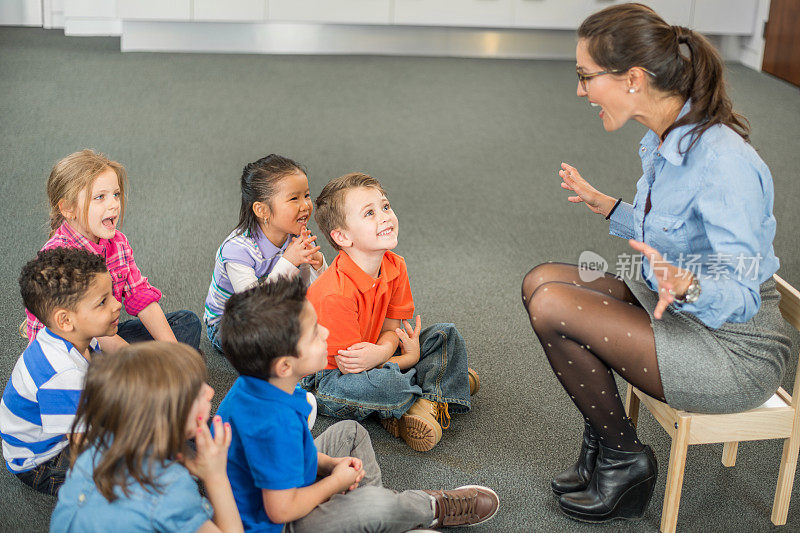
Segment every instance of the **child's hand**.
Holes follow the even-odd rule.
[[[421,320],[420,315],[417,315],[415,327],[412,330],[410,323],[406,320],[401,321],[402,328],[398,328],[395,330],[401,342],[401,353],[406,354],[415,354],[419,357],[420,351],[419,335],[421,330]]]
[[[359,342],[343,350],[339,350],[337,355],[335,356],[339,370],[343,373],[358,373],[364,371],[370,370],[386,362],[389,356],[385,352],[386,350],[376,344],[365,342]]]
[[[363,478],[365,474],[360,460],[353,457],[344,457],[340,458],[336,458],[337,462],[334,467],[330,475],[333,478],[341,482],[342,491],[349,491],[355,489]]]
[[[283,257],[297,267],[305,263],[312,263],[317,260],[322,264],[321,260],[317,258],[317,254],[321,258],[320,247],[314,245],[316,237],[312,235],[306,230],[302,230],[300,236],[292,238],[292,241],[283,253]]]
[[[182,454],[178,454],[178,458],[189,471],[193,475],[201,479],[207,484],[214,482],[221,477],[227,478],[226,468],[227,458],[227,452],[232,439],[232,431],[229,423],[223,424],[220,416],[215,416],[213,420],[214,430],[213,438],[208,426],[203,421],[201,417],[197,419],[196,441],[197,453],[193,458],[186,457]]]
[[[331,471],[335,470],[336,465],[343,462],[347,463],[355,469],[358,473],[356,480],[347,490],[354,490],[365,476],[365,473],[362,462],[360,459],[353,457],[336,457],[331,459]]]
[[[308,262],[316,271],[322,266],[323,262],[323,255],[321,251],[318,251],[310,255],[310,259]],[[311,231],[307,229],[307,226],[302,226],[300,238],[303,239],[307,239],[312,236],[315,241],[316,237],[312,235]],[[319,250],[319,246],[315,248]]]

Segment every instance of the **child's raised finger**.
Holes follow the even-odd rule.
[[[227,449],[230,445],[232,441],[232,428],[230,423],[225,421],[224,426],[225,438],[224,443],[224,447]]]
[[[219,446],[219,445],[223,444],[225,439],[224,428],[221,417],[219,416],[214,416],[212,420],[212,424],[214,429],[213,436],[214,443]]]
[[[403,329],[399,328],[398,327],[395,331],[398,336],[402,342],[409,340],[409,336],[408,335]]]
[[[416,322],[415,326],[414,331],[415,336],[418,336],[421,331],[421,316],[418,314],[416,317]]]

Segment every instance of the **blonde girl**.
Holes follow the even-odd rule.
[[[117,530],[123,525],[126,531],[241,532],[243,528],[226,473],[227,452],[232,436],[230,425],[215,417],[213,437],[207,423],[214,391],[206,382],[206,367],[199,352],[184,344],[150,341],[127,346],[112,355],[102,354],[94,358],[87,372],[85,387],[78,406],[71,444],[71,467],[51,519],[51,532],[101,532]],[[208,499],[202,497],[192,476],[199,478],[205,485]],[[187,439],[195,439],[196,451],[189,449]]]
[[[313,282],[327,267],[319,246],[315,245],[316,237],[306,228],[313,209],[306,172],[300,164],[283,156],[271,154],[245,166],[241,179],[241,200],[239,222],[218,249],[213,274],[205,304],[204,319],[209,339],[217,350],[222,352],[218,328],[226,302],[232,294],[242,292],[263,280],[286,276],[300,275],[307,285]]]
[[[125,209],[126,171],[119,163],[91,150],[86,149],[68,155],[54,165],[47,182],[47,191],[50,207],[50,238],[42,248],[68,247],[84,249],[104,257],[113,282],[113,292],[116,299],[123,303],[127,314],[137,318],[121,322],[116,336],[98,338],[102,351],[114,351],[127,343],[145,340],[181,341],[195,347],[199,346],[200,324],[196,314],[185,310],[165,314],[159,304],[162,293],[148,282],[135,263],[131,248],[125,235],[116,228],[121,225]],[[27,309],[27,336],[30,342],[44,326]]]

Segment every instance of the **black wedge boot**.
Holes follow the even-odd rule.
[[[641,518],[647,508],[654,489],[657,473],[657,465],[655,457],[650,447],[646,446],[642,451],[636,452],[613,450],[601,444],[594,473],[586,490],[562,495],[559,502],[562,511],[571,518],[587,522],[603,522],[617,518],[630,519]]]
[[[588,485],[595,467],[596,460],[598,452],[598,438],[594,433],[590,424],[586,421],[583,436],[583,440],[580,452],[576,463],[566,470],[554,477],[551,483],[552,491],[558,496],[567,493],[585,490]]]

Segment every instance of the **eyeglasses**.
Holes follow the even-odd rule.
[[[588,91],[586,82],[596,77],[607,74],[615,74],[625,72],[631,69],[623,69],[607,70],[591,73],[584,73],[579,70],[579,67],[576,67],[577,76],[582,88],[585,92]],[[654,78],[656,77],[655,73],[642,67],[630,67],[633,68],[638,68]]]

